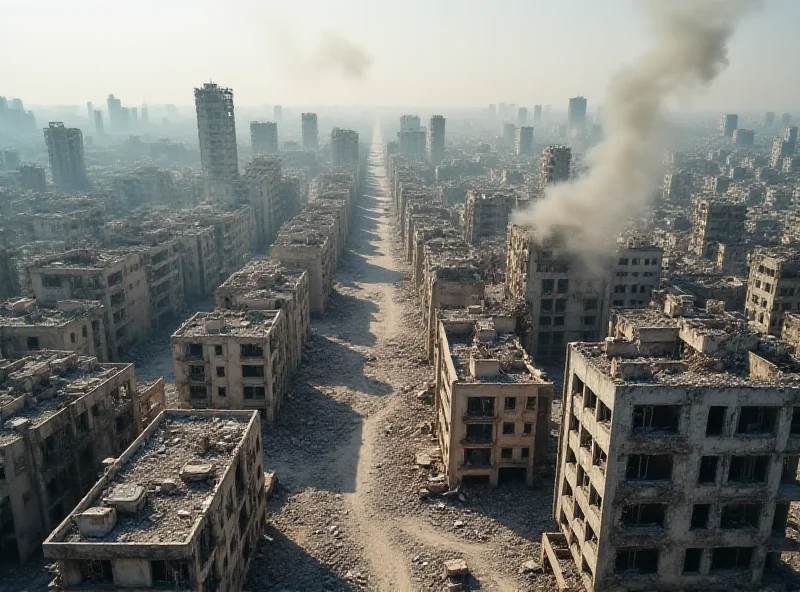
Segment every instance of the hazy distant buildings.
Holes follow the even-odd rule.
[[[797,144],[797,126],[789,126],[785,129],[783,137],[779,137],[774,139],[772,148],[770,166],[773,168],[781,168],[783,163],[784,158],[795,155]]]
[[[413,115],[403,115],[400,119],[400,132],[419,132],[421,128],[420,127],[420,117]]]
[[[580,96],[569,99],[568,109],[567,126],[569,132],[582,132],[585,128],[587,105],[587,99],[581,96]]]
[[[104,134],[104,130],[103,115],[101,110],[94,110],[93,114],[93,118],[95,130],[97,134],[102,135]]]
[[[318,121],[316,113],[301,113],[302,135],[302,145],[304,150],[315,151],[318,149]]]
[[[533,123],[534,127],[540,126],[542,122],[542,105],[534,105],[533,116]]]
[[[107,106],[109,117],[110,131],[113,133],[123,133],[127,132],[127,114],[121,104],[121,100],[116,98],[113,94],[110,94],[107,99]]]
[[[273,116],[276,122],[278,122],[282,120],[282,106],[278,105],[273,106]]]
[[[145,128],[145,129],[149,127],[149,117],[147,105],[146,104],[142,106],[141,111],[141,117],[142,127]]]
[[[755,131],[753,130],[742,128],[737,128],[733,133],[732,137],[735,145],[743,147],[750,147],[754,146],[755,140]]]
[[[358,162],[359,148],[359,137],[356,131],[338,128],[334,128],[331,132],[331,161],[333,166],[357,166]]]
[[[221,88],[214,83],[205,83],[202,88],[194,88],[201,161],[201,165],[206,179],[206,197],[213,201],[231,202],[233,197],[234,188],[238,178],[238,154],[237,150],[233,96],[231,89]]]
[[[53,183],[58,186],[68,190],[75,190],[86,189],[88,185],[84,156],[84,150],[82,132],[77,128],[66,128],[62,122],[50,122],[48,128],[44,128],[44,133]]]
[[[518,129],[516,139],[516,154],[520,156],[531,156],[533,153],[533,141],[534,127],[528,126],[523,126]]]
[[[0,131],[4,131],[16,134],[27,134],[36,132],[36,124],[34,115],[32,111],[25,111],[22,100],[16,98],[11,100],[10,104],[5,97],[0,96]]]
[[[776,116],[775,112],[767,111],[764,116],[764,126],[768,128],[772,127],[774,124]]]
[[[94,119],[94,110],[93,105],[91,101],[90,101],[86,103],[87,109],[87,118],[89,122],[90,126],[93,123]]]
[[[544,189],[547,185],[555,183],[567,181],[570,175],[571,151],[569,147],[561,145],[552,145],[544,148],[540,162],[539,175],[539,183],[540,189]]]
[[[524,107],[520,107],[517,112],[517,127],[524,127],[527,123],[528,110]]]
[[[504,123],[501,130],[502,138],[503,143],[506,148],[513,149],[515,143],[516,135],[516,126],[512,123]]]
[[[135,107],[129,108],[130,122],[131,127],[134,131],[138,129],[138,109]]]
[[[443,160],[445,145],[445,127],[446,119],[441,115],[433,115],[430,119],[429,123],[428,138],[428,151],[430,160],[433,165],[437,165]]]
[[[251,143],[254,154],[278,154],[278,140],[277,123],[273,122],[268,122],[252,121],[250,125]]]
[[[781,119],[780,121],[782,126],[787,126],[790,124],[792,116],[788,113],[784,113],[781,115]]]
[[[733,138],[734,133],[738,127],[738,114],[726,114],[721,117],[719,124],[719,133],[725,137]]]
[[[663,200],[677,202],[688,202],[691,198],[693,179],[693,175],[691,171],[672,171],[665,173],[662,195]]]
[[[43,192],[46,190],[46,180],[44,168],[34,164],[23,164],[17,168],[19,184],[22,189]]]

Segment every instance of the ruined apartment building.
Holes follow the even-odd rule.
[[[28,298],[17,298],[0,304],[0,358],[18,358],[44,350],[52,350],[70,352],[83,356],[95,357],[102,362],[107,361],[108,352],[104,319],[104,308],[99,302],[85,301],[59,301],[55,308],[40,307],[35,300]]]
[[[252,207],[247,206],[225,209],[217,209],[205,206],[186,211],[185,219],[203,226],[209,226],[213,227],[220,276],[216,278],[216,286],[232,273],[240,268],[250,259],[254,243],[255,224]]]
[[[101,588],[146,590],[179,590],[240,592],[252,556],[266,526],[266,493],[259,417],[256,412],[169,410],[159,415],[124,453],[107,466],[105,472],[69,516],[55,530],[43,544],[45,557],[58,563],[57,585],[63,590],[74,591]]]
[[[772,247],[770,248],[757,248],[751,258],[745,306],[746,315],[752,327],[762,333],[780,336],[784,316],[787,312],[800,311],[800,251],[789,247]]]
[[[255,241],[258,248],[263,249],[272,243],[285,217],[280,201],[281,171],[281,162],[279,157],[256,157],[246,165],[244,177],[248,200],[254,212],[255,222]]]
[[[640,237],[629,237],[619,244],[615,253],[615,262],[613,272],[613,287],[611,291],[611,305],[615,307],[624,307],[629,308],[644,307],[649,305],[654,291],[660,287],[663,249]]]
[[[0,361],[0,527],[0,555],[5,559],[24,561],[39,550],[42,541],[70,511],[96,480],[105,458],[117,456],[138,436],[144,423],[164,408],[163,379],[151,389],[138,389],[132,364],[101,364],[95,359],[62,352],[42,352],[13,361]],[[159,397],[152,397],[156,389]]]
[[[516,209],[519,197],[511,192],[507,192],[468,190],[466,198],[464,212],[464,240],[475,247],[480,244],[482,240],[493,237],[506,235],[509,219],[512,211]]]
[[[571,148],[564,146],[554,146],[546,146],[543,150],[539,166],[539,188],[542,190],[551,184],[568,181],[570,177],[571,152]]]
[[[301,362],[303,348],[311,332],[310,317],[308,273],[300,267],[293,267],[274,260],[263,258],[254,258],[239,271],[233,274],[216,290],[215,299],[217,308],[239,310],[281,310],[285,312],[287,323],[287,371],[291,374],[298,370]]]
[[[178,395],[181,408],[212,409],[255,409],[263,412],[263,418],[271,423],[277,417],[288,380],[286,364],[286,313],[280,310],[256,311],[217,310],[212,312],[198,312],[178,328],[171,338]]]
[[[89,300],[102,302],[106,315],[105,322],[108,359],[115,360],[120,359],[130,347],[150,329],[150,301],[145,267],[139,253],[95,250],[74,250],[37,259],[26,268],[36,300],[43,306],[55,307],[60,300]]]
[[[295,230],[288,224],[279,234],[270,251],[270,258],[291,265],[296,265],[306,270],[308,275],[310,313],[315,315],[323,313],[333,287],[333,252],[332,242],[326,233],[318,231]]]
[[[673,171],[665,173],[662,194],[662,199],[666,201],[684,203],[690,202],[693,185],[693,175],[691,171],[682,171]]]
[[[483,315],[474,317],[464,313],[461,319],[440,320],[434,367],[436,380],[435,415],[435,432],[441,449],[445,475],[450,488],[455,489],[463,482],[487,481],[495,486],[504,481],[517,480],[533,486],[536,476],[546,464],[553,385],[534,367],[515,335],[515,318]]]
[[[533,239],[525,228],[510,224],[508,239],[505,296],[510,299],[524,299],[531,307],[533,326],[526,349],[535,360],[564,358],[566,343],[573,341],[589,341],[599,339],[606,332],[610,299],[609,273],[603,264],[603,269],[589,271],[581,261],[560,251],[559,238],[550,239],[541,246]]]
[[[251,146],[254,154],[262,154],[271,155],[278,154],[278,134],[276,122],[268,122],[250,121]]]
[[[790,502],[800,500],[797,473],[800,439],[800,363],[750,331],[742,317],[725,313],[719,303],[710,302],[705,312],[690,309],[691,298],[667,299],[664,313],[656,309],[622,310],[612,321],[612,336],[600,343],[571,343],[568,350],[554,510],[560,533],[543,535],[545,555],[557,547],[572,555],[587,591],[722,590],[757,587],[765,570],[776,565],[782,552],[797,550],[795,541],[785,538]]]
[[[746,233],[745,224],[747,209],[745,203],[737,203],[716,199],[699,199],[694,207],[693,216],[693,223],[690,248],[692,253],[701,258],[713,260],[717,258],[717,249],[719,244],[735,243],[740,242]]]

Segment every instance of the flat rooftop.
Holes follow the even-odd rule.
[[[447,337],[450,355],[459,380],[467,382],[508,383],[547,383],[531,371],[530,360],[514,334],[495,334],[495,338],[490,341],[478,341],[473,333],[455,333],[447,332]],[[479,377],[473,376],[470,365],[473,358],[477,360],[496,360],[499,364],[499,370],[495,373]]]
[[[304,269],[297,267],[291,267],[274,260],[265,258],[257,258],[251,260],[240,270],[232,274],[219,288],[223,291],[228,291],[243,295],[250,295],[255,296],[284,291],[291,291],[296,290],[303,275],[307,273]]]
[[[48,269],[91,269],[102,270],[121,262],[130,254],[113,250],[74,250],[37,260],[33,262],[33,267]]]
[[[71,301],[62,301],[57,308],[47,308],[37,305],[35,300],[28,298],[17,298],[0,304],[0,327],[4,326],[8,327],[13,326],[17,327],[30,326],[49,326],[53,327],[62,326],[76,319],[87,316],[91,312],[100,312],[101,308],[100,302]]]
[[[143,506],[133,513],[117,512],[117,523],[109,533],[100,537],[83,537],[74,524],[65,533],[63,543],[182,543],[192,531],[198,519],[205,511],[204,505],[217,489],[218,483],[233,460],[236,446],[241,443],[251,417],[230,415],[232,417],[175,416],[167,413],[137,452],[124,463],[107,485],[105,492],[126,490],[133,491],[138,487],[144,488],[146,499]],[[184,481],[180,472],[187,465],[211,465],[213,474],[210,478],[194,481]],[[97,499],[94,506],[106,504],[101,499]],[[165,492],[174,485],[174,491]]]
[[[27,420],[35,427],[46,421],[74,400],[94,390],[104,382],[123,371],[127,364],[99,364],[96,358],[79,356],[66,352],[45,352],[14,361],[0,360],[0,417],[2,421],[0,428],[0,445],[6,445],[20,436],[14,428],[15,420]]]
[[[217,310],[210,312],[198,312],[176,330],[172,338],[185,338],[215,336],[225,336],[254,337],[258,338],[267,337],[277,321],[280,311],[252,311]]]

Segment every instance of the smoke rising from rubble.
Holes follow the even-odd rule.
[[[587,154],[589,169],[585,175],[573,181],[547,187],[544,197],[516,216],[514,222],[530,228],[538,241],[563,233],[566,249],[589,260],[608,252],[608,245],[623,228],[627,219],[647,205],[660,180],[662,155],[667,146],[668,127],[662,112],[665,101],[694,93],[710,84],[727,66],[727,45],[739,20],[760,5],[760,0],[650,0],[642,3],[652,26],[655,48],[616,74],[611,80],[604,109],[605,139]]]

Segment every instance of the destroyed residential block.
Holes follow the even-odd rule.
[[[800,310],[800,250],[790,247],[773,247],[771,248],[757,248],[751,257],[750,272],[747,284],[747,292],[745,311],[751,326],[762,333],[780,336],[785,312]]]
[[[43,352],[15,361],[0,361],[0,510],[0,543],[3,557],[24,562],[38,550],[41,542],[69,512],[95,481],[105,458],[118,456],[141,432],[143,407],[132,364],[99,364],[96,359],[63,352]],[[163,398],[151,400],[148,394],[148,412],[163,410]]]
[[[790,503],[800,501],[797,473],[800,443],[800,361],[788,355],[784,347],[751,331],[742,316],[724,312],[715,302],[705,311],[692,309],[690,299],[667,299],[668,314],[652,309],[615,311],[610,337],[600,343],[571,343],[568,350],[564,395],[564,414],[560,432],[554,515],[587,591],[636,590],[728,589],[739,586],[757,587],[765,570],[778,563],[781,553],[799,550],[795,541],[785,536]]]
[[[266,525],[266,498],[260,424],[257,411],[198,411],[170,410],[163,413],[114,461],[72,512],[49,536],[43,546],[45,557],[56,562],[58,567],[57,582],[61,590],[76,591],[98,586],[137,590],[164,589],[195,590],[200,592],[241,590],[248,567]],[[124,511],[106,492],[120,493],[131,500]],[[189,467],[212,467],[196,475],[196,479],[183,480]]]
[[[452,315],[439,323],[434,369],[436,378],[435,431],[441,448],[446,478],[451,489],[458,487],[462,481],[484,479],[494,485],[507,480],[520,480],[531,486],[546,464],[553,385],[534,367],[514,333],[516,323],[513,317],[463,314],[459,320]]]
[[[213,409],[257,409],[263,412],[264,419],[271,422],[277,417],[289,377],[286,361],[287,342],[286,335],[286,313],[281,310],[236,311],[232,310],[217,310],[209,313],[197,312],[171,335],[178,397],[182,408]]]

